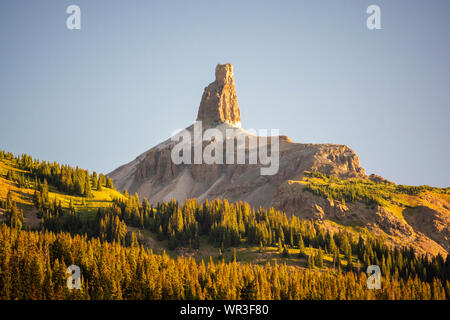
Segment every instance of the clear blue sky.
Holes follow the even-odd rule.
[[[416,185],[450,186],[449,122],[450,118],[450,1],[319,0],[315,1],[244,1],[192,0],[188,1],[42,0],[36,1],[0,0],[0,148],[17,153],[25,152],[43,160],[52,160],[106,173],[169,137],[174,129],[186,127],[194,121],[204,87],[213,81],[215,64],[233,62],[243,128],[277,128],[296,142],[346,144],[356,151],[367,173],[376,173],[398,183]],[[371,3],[381,6],[382,30],[369,31],[366,27],[366,9]],[[67,30],[66,25],[66,7],[72,4],[80,5],[82,14],[81,30]]]

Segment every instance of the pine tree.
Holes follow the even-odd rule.
[[[85,185],[85,189],[84,196],[89,198],[93,197],[93,195],[91,189],[90,180],[88,179],[86,179]]]
[[[289,258],[289,252],[286,246],[285,245],[283,249],[282,256],[284,258]]]
[[[106,179],[104,174],[100,173],[99,178],[99,185],[101,186],[105,186],[106,184]]]
[[[350,256],[348,257],[347,258],[347,263],[346,270],[348,271],[352,271],[353,269],[353,263],[352,259],[353,260],[351,256]]]
[[[106,183],[106,187],[112,189],[114,189],[114,187],[112,179],[109,177],[107,177]]]
[[[96,190],[97,189],[98,181],[97,172],[95,171],[94,170],[91,181],[92,183],[92,189]]]
[[[311,249],[310,252],[308,256],[307,266],[308,268],[313,269],[315,266],[315,258],[314,254]]]
[[[15,203],[13,203],[11,208],[8,210],[7,215],[7,219],[8,217],[10,227],[17,230],[21,230],[23,225],[23,211],[17,208]]]
[[[318,254],[317,254],[315,263],[319,268],[323,268],[324,264],[323,259],[323,252],[321,248],[319,246]]]
[[[299,254],[299,258],[305,258],[306,256],[306,251],[304,243],[303,238],[300,234],[299,236],[298,241]]]

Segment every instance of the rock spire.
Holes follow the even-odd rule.
[[[236,127],[241,127],[241,122],[234,79],[233,68],[232,64],[228,63],[224,64],[217,64],[215,72],[215,81],[208,85],[205,89],[203,94],[198,112],[197,121],[202,121],[204,125],[215,126],[223,123],[227,123]]]

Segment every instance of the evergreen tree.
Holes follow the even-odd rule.
[[[289,252],[286,246],[285,245],[283,249],[282,256],[284,258],[289,258]]]
[[[314,254],[310,249],[310,252],[308,256],[307,266],[308,268],[313,269],[315,266],[315,258]]]
[[[100,173],[99,178],[99,185],[101,186],[105,186],[106,184],[106,178],[104,174]]]
[[[319,248],[318,253],[316,256],[316,260],[315,263],[319,268],[323,268],[324,264],[323,259],[323,252],[321,248]]]
[[[95,170],[92,175],[91,181],[92,183],[92,189],[97,190],[98,186],[98,178],[97,173]]]
[[[298,239],[298,243],[297,245],[299,249],[299,258],[304,258],[308,255],[306,255],[306,251],[303,239],[304,238],[300,235]]]
[[[114,189],[114,187],[112,179],[109,177],[107,177],[106,182],[106,187],[112,189]]]
[[[84,196],[89,198],[93,197],[93,195],[91,189],[90,181],[88,178],[85,183],[85,189]]]

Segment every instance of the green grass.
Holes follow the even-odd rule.
[[[417,196],[425,192],[429,192],[439,196],[447,197],[450,193],[450,188],[436,188],[425,185],[421,186],[413,186],[397,185],[393,183],[385,182],[377,182],[367,179],[340,179],[334,176],[328,176],[319,172],[311,172],[305,171],[305,178],[301,183],[305,186],[304,190],[308,191],[327,199],[340,201],[344,204],[348,203],[357,202],[365,203],[368,206],[380,205],[381,206],[403,219],[402,211],[406,207],[412,207],[416,205],[418,201],[414,201]]]
[[[305,171],[306,190],[321,196],[327,198],[344,202],[352,202],[357,201],[365,203],[369,205],[378,204],[385,206],[394,201],[402,201],[396,196],[401,194],[414,196],[427,191],[439,194],[450,194],[450,188],[436,188],[425,185],[421,186],[412,186],[398,185],[391,183],[374,182],[368,179],[350,179],[346,180],[340,179],[334,176],[328,176],[319,172],[309,172]]]
[[[112,205],[112,200],[125,197],[118,191],[113,189],[102,187],[102,191],[92,190],[93,197],[89,198],[75,195],[71,195],[58,191],[55,187],[50,185],[49,188],[49,200],[52,201],[61,202],[62,207],[66,209],[68,208],[71,200],[76,211],[83,215],[86,214],[96,213],[98,208],[103,207],[108,207]],[[0,199],[6,199],[7,193],[11,190],[14,202],[16,200],[17,205],[25,210],[30,210],[33,206],[33,198],[35,186],[34,183],[34,179],[30,179],[27,187],[19,188],[16,182],[6,179],[7,171],[12,171],[16,175],[26,175],[30,173],[15,167],[15,160],[1,159],[0,162]]]
[[[111,206],[114,199],[121,198],[125,197],[119,192],[115,190],[104,187],[103,186],[102,191],[92,191],[93,197],[91,198],[66,194],[55,189],[57,188],[50,187],[49,194],[49,200],[54,201],[56,200],[57,203],[61,202],[63,208],[68,208],[71,200],[76,211],[83,213],[87,213],[96,212],[98,208],[107,207]]]

